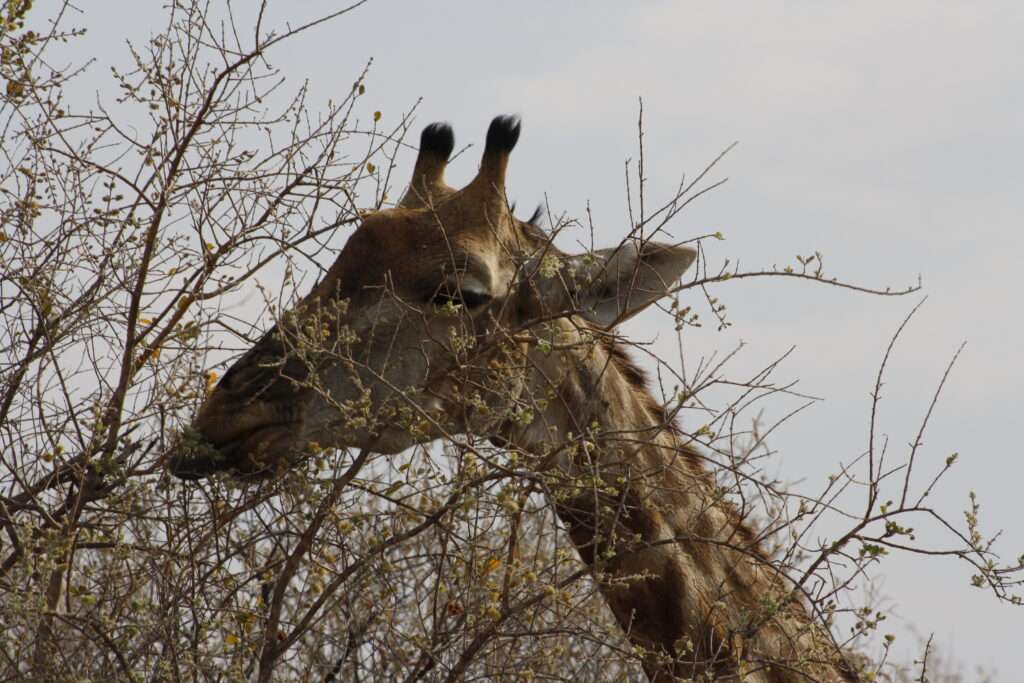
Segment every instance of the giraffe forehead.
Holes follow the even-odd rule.
[[[499,268],[502,252],[497,234],[455,221],[443,222],[433,212],[395,210],[369,217],[351,236],[342,251],[331,273],[337,280],[336,287],[349,296],[368,286],[382,285],[387,278],[396,286],[425,287],[434,286],[442,280],[446,271],[466,269],[471,264],[475,270],[495,271]]]

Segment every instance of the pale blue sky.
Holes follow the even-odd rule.
[[[589,200],[603,245],[612,245],[628,229],[622,161],[636,155],[637,97],[644,97],[650,196],[665,197],[684,170],[693,174],[733,140],[741,141],[717,173],[730,182],[683,213],[672,226],[676,239],[719,230],[728,237],[710,253],[753,267],[791,264],[794,254],[821,250],[830,274],[872,285],[906,286],[922,274],[927,302],[892,359],[882,427],[896,449],[912,439],[947,360],[963,339],[969,342],[926,437],[924,468],[959,450],[963,460],[934,499],[946,514],[960,521],[969,489],[979,492],[983,523],[1007,529],[1001,547],[1008,558],[1024,551],[1019,387],[1024,383],[1017,262],[1023,250],[1024,54],[1024,6],[1011,2],[711,3],[681,2],[405,2],[378,0],[271,53],[271,61],[296,85],[308,78],[313,103],[347,92],[368,57],[375,59],[367,83],[367,111],[380,110],[389,121],[423,97],[416,127],[438,119],[453,123],[458,143],[481,143],[490,117],[507,111],[523,114],[523,133],[510,168],[509,195],[528,207],[548,196],[553,208],[581,217]],[[688,352],[695,357],[745,341],[750,345],[737,367],[759,367],[794,344],[798,345],[781,376],[801,379],[800,390],[827,398],[778,432],[772,444],[784,453],[779,472],[809,490],[865,448],[869,389],[888,337],[920,296],[882,299],[782,281],[755,280],[722,286],[715,293],[728,304],[734,327],[724,334],[707,329],[688,337]],[[1015,680],[1024,615],[967,586],[969,569],[955,562],[892,558],[885,571],[884,592],[899,604],[898,613],[966,664],[998,668],[1001,682]],[[160,31],[161,1],[91,4],[83,22],[91,31],[80,45],[98,59],[90,87],[112,93],[108,64],[125,62],[124,38]],[[341,3],[293,1],[273,3],[266,25],[300,23]],[[653,313],[630,323],[630,334],[671,350],[670,320]],[[455,185],[475,172],[478,147],[456,162],[449,175]],[[906,661],[917,654],[916,642],[901,634],[894,653]],[[402,175],[411,169],[411,154],[400,160]]]

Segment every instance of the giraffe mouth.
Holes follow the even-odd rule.
[[[295,461],[301,455],[294,452],[292,436],[297,423],[290,421],[264,425],[230,439],[216,441],[204,440],[194,444],[184,444],[170,459],[168,465],[171,474],[181,479],[196,480],[221,472],[229,472],[241,478],[267,478]]]

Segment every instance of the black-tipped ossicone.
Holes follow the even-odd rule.
[[[424,154],[437,157],[446,162],[454,149],[455,141],[453,129],[448,123],[440,122],[430,124],[423,129],[420,141],[420,155]]]
[[[514,148],[520,135],[521,121],[518,115],[500,115],[493,119],[488,129],[484,154],[486,156],[494,154],[507,154]]]

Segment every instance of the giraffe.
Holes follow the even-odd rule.
[[[582,561],[590,566],[610,609],[639,654],[649,680],[739,680],[763,683],[858,680],[822,625],[818,624],[765,557],[757,537],[717,487],[700,454],[645,386],[645,379],[611,332],[616,325],[661,298],[696,260],[694,247],[635,240],[588,254],[563,254],[534,222],[515,219],[505,196],[505,171],[521,130],[518,117],[498,116],[489,127],[479,173],[459,191],[445,183],[444,172],[454,146],[453,130],[443,123],[425,127],[410,187],[396,207],[366,215],[320,283],[229,369],[201,407],[193,424],[204,445],[171,458],[171,473],[189,480],[225,470],[242,477],[270,476],[302,458],[307,443],[389,454],[448,435],[467,432],[530,455],[535,467],[597,485],[568,487],[552,501]]]

